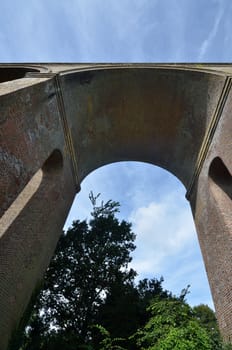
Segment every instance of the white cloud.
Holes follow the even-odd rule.
[[[164,193],[155,201],[154,200],[145,205],[133,210],[129,218],[133,225],[133,230],[137,234],[136,245],[137,245],[131,265],[139,274],[137,279],[159,277],[164,275],[164,287],[178,295],[182,289],[191,284],[190,293],[187,299],[192,306],[201,303],[206,303],[210,306],[213,307],[206,275],[190,208],[184,197],[184,189],[176,180],[176,186],[170,192],[170,187],[166,188],[161,186],[160,190]],[[135,201],[139,203],[139,197]]]
[[[146,271],[145,270],[144,266],[151,268],[151,261],[152,263],[154,273],[163,273],[165,264],[167,259],[171,259],[175,255],[179,254],[187,249],[196,240],[196,236],[192,218],[189,208],[186,206],[184,198],[180,197],[180,193],[173,192],[163,197],[161,201],[157,202],[152,202],[148,205],[137,209],[132,212],[129,218],[133,225],[133,229],[137,235],[137,250],[134,259],[134,263],[138,272],[141,273],[150,273],[151,269]],[[141,272],[139,267],[141,263]]]
[[[200,51],[198,60],[201,61],[202,61],[207,52],[209,48],[212,44],[216,36],[221,22],[224,14],[224,9],[222,5],[222,0],[218,2],[219,6],[219,9],[218,13],[214,22],[213,26],[209,31],[208,36],[203,42],[200,48]]]

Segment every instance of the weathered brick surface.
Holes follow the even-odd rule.
[[[211,288],[220,328],[224,337],[232,342],[232,243],[232,160],[231,156],[232,136],[232,120],[231,116],[232,106],[232,92],[230,92],[220,121],[216,131],[207,157],[200,175],[197,188],[196,189],[195,206],[194,214],[200,243]],[[216,168],[213,170],[218,172],[216,180],[210,176],[210,166],[214,160],[219,158],[223,163],[224,171]],[[216,163],[219,169],[218,163]]]
[[[4,349],[12,332],[17,326],[18,321],[30,299],[31,294],[35,286],[40,282],[43,272],[47,266],[52,255],[58,238],[62,231],[63,224],[66,218],[75,193],[74,186],[71,180],[72,175],[69,167],[66,162],[65,166],[50,172],[44,170],[42,181],[37,191],[1,239],[0,244],[0,308],[1,312],[0,325],[1,338],[0,339],[0,349]]]
[[[43,175],[41,184],[23,209],[19,202],[14,209],[19,214],[0,239],[0,350],[5,349],[9,340],[19,321],[35,287],[39,282],[52,254],[74,196],[75,190],[70,164],[70,158],[66,151],[63,129],[57,103],[54,81],[45,79],[32,79],[28,79],[29,87],[25,86],[25,80],[22,88],[18,81],[19,90],[9,93],[10,87],[5,83],[7,94],[0,96],[1,121],[0,128],[0,191],[1,213],[4,213],[36,172],[41,169]],[[58,164],[55,158],[49,160],[51,166],[45,163],[54,150],[63,154],[63,161]]]
[[[45,79],[45,81],[38,83],[34,78],[34,85],[0,96],[0,170],[1,184],[0,189],[1,215],[5,211],[32,176],[41,166],[51,153],[54,148],[63,148],[63,135],[58,113],[54,85],[53,81]]]
[[[0,88],[0,214],[12,212],[10,223],[0,239],[0,350],[5,350],[8,342],[22,315],[36,285],[41,278],[52,254],[78,185],[91,171],[102,165],[121,160],[141,160],[163,167],[177,176],[187,188],[202,250],[221,330],[226,339],[232,340],[232,269],[231,172],[232,98],[230,88],[230,79],[227,75],[232,72],[232,65],[132,65],[44,64],[43,73],[31,73],[30,77],[6,82],[6,73]],[[31,185],[30,181],[40,169],[43,177],[29,199],[27,192]],[[15,201],[20,193],[26,201]],[[41,66],[31,65],[31,69],[42,70]]]

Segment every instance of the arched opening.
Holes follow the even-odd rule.
[[[42,168],[44,173],[50,173],[55,172],[61,169],[63,165],[63,159],[62,155],[60,151],[56,149],[52,153],[45,162]]]
[[[185,188],[177,178],[165,170],[147,163],[137,162],[117,162],[99,168],[91,173],[83,180],[80,193],[76,197],[65,224],[65,230],[71,225],[72,221],[78,219],[85,219],[89,217],[91,209],[91,204],[87,196],[91,190],[96,194],[101,193],[101,198],[105,201],[110,199],[121,202],[121,211],[118,216],[122,219],[132,222],[132,227],[137,236],[135,243],[137,247],[134,253],[132,266],[139,274],[138,279],[158,277],[163,275],[165,287],[177,294],[190,283],[191,291],[187,300],[193,305],[205,303],[213,307],[208,283],[189,205],[185,198]]]
[[[214,158],[210,166],[209,171],[209,175],[211,182],[212,187],[215,194],[217,197],[217,192],[221,190],[222,191],[232,200],[232,176],[228,169],[220,157],[215,157],[217,158]]]
[[[32,72],[38,72],[41,70],[29,67],[0,67],[0,83],[1,83],[18,79],[23,78],[25,77],[27,73]]]

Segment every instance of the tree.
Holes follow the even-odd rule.
[[[134,283],[128,282],[118,281],[112,285],[107,294],[104,302],[99,309],[98,313],[97,322],[106,328],[114,338],[120,337],[127,338],[131,336],[134,332],[148,321],[149,317],[149,313],[147,312],[147,308],[154,297],[165,298],[171,297],[171,293],[163,289],[162,285],[163,281],[162,277],[159,279],[154,278],[149,280],[147,279],[140,280],[136,286]]]
[[[229,349],[227,350],[232,349],[231,345],[229,345],[223,344],[219,330],[216,317],[214,312],[208,305],[200,304],[200,305],[193,307],[194,314],[201,325],[207,332],[210,338],[210,340],[212,345],[212,349],[216,350]]]
[[[123,283],[131,283],[136,275],[135,271],[127,267],[132,258],[130,254],[135,248],[134,242],[135,236],[131,229],[131,224],[125,221],[119,221],[115,215],[119,208],[119,203],[110,200],[97,206],[97,198],[91,192],[90,197],[93,207],[90,221],[74,221],[71,228],[61,236],[56,249],[55,254],[45,275],[43,288],[34,306],[32,316],[26,332],[28,350],[33,343],[32,349],[53,349],[52,343],[61,348],[61,340],[67,337],[71,337],[76,345],[85,343],[89,337],[90,326],[95,323],[98,309],[104,301],[106,295],[118,279]],[[32,341],[37,337],[36,345]],[[38,340],[38,329],[41,335]]]
[[[134,337],[139,348],[145,350],[213,350],[207,331],[202,327],[194,315],[192,308],[181,298],[170,297],[166,299],[160,299],[158,298],[154,299],[149,309],[151,317],[144,327],[142,329],[138,330]]]
[[[213,330],[218,329],[217,320],[214,312],[208,305],[200,304],[200,305],[193,307],[194,312],[197,318],[201,324],[203,326],[210,331]]]
[[[74,221],[67,233],[63,233],[56,249],[55,254],[46,273],[43,287],[33,308],[31,318],[24,335],[22,350],[109,350],[114,349],[173,350],[213,350],[232,349],[224,346],[220,338],[214,313],[207,306],[201,305],[192,309],[185,301],[185,297],[188,292],[188,287],[182,291],[179,297],[174,296],[162,287],[163,278],[144,279],[135,285],[134,280],[137,272],[127,267],[131,259],[130,253],[135,249],[134,241],[135,237],[131,229],[131,224],[125,221],[119,221],[115,216],[119,209],[119,203],[112,201],[97,203],[98,196],[94,197],[91,192],[90,197],[93,207],[90,221]]]
[[[112,338],[112,336],[109,331],[106,330],[103,326],[99,325],[95,325],[94,327],[100,334],[102,339],[100,340],[99,341],[99,350],[126,350],[128,349],[123,346],[123,343],[125,343],[125,339],[121,338]],[[96,347],[92,348],[95,349],[95,348]]]

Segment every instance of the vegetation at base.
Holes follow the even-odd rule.
[[[134,350],[138,349],[147,350],[219,350],[232,349],[229,345],[225,347],[220,337],[214,312],[207,305],[201,305],[191,308],[186,302],[185,298],[188,292],[188,287],[182,291],[178,297],[163,288],[163,278],[144,279],[135,284],[136,271],[127,266],[132,260],[131,253],[135,248],[135,235],[132,231],[131,224],[125,221],[119,221],[115,214],[119,211],[119,203],[111,200],[98,204],[98,197],[91,193],[90,197],[93,207],[90,220],[74,221],[71,228],[61,236],[50,265],[45,275],[43,286],[32,309],[31,316],[23,334],[20,350],[117,350]]]
[[[197,320],[192,308],[183,300],[185,299],[171,297],[171,299],[163,300],[157,299],[153,301],[148,309],[152,315],[149,320],[142,329],[138,331],[134,336],[136,343],[140,349],[148,349],[159,350],[163,349],[168,350],[196,350],[201,349],[208,350],[212,350],[210,338],[205,328],[203,328]]]

